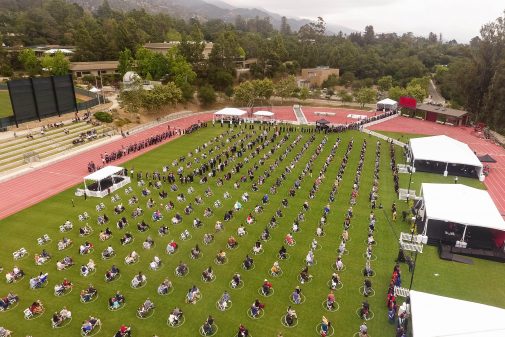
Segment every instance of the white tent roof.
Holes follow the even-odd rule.
[[[89,91],[93,93],[101,92],[101,90],[93,86]]]
[[[247,113],[246,111],[240,109],[234,108],[224,108],[220,110],[219,110],[214,113],[214,115],[229,116],[241,116]]]
[[[54,54],[58,52],[62,52],[64,54],[73,54],[73,51],[72,51],[68,49],[61,48],[59,49],[49,49],[44,52],[46,54]]]
[[[396,105],[397,103],[398,102],[389,98],[387,98],[382,100],[378,102],[377,103],[377,104],[386,105]]]
[[[495,229],[505,231],[505,223],[487,191],[474,188],[459,184],[437,184],[423,183],[421,188],[425,206],[426,214],[429,219],[454,222],[465,225]]]
[[[269,117],[274,115],[274,113],[269,111],[256,111],[258,112],[254,112],[253,115],[258,116],[267,116]]]
[[[464,337],[490,337],[505,336],[505,309],[499,308],[478,303],[461,300],[415,291],[410,291],[413,337],[447,337],[451,336]]]
[[[468,165],[482,168],[482,164],[472,150],[466,144],[444,135],[415,138],[410,139],[410,145],[414,160],[424,160]]]
[[[83,179],[88,180],[99,181],[111,176],[123,170],[124,170],[124,168],[115,166],[108,166],[96,171],[85,177]]]

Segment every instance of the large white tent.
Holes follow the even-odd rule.
[[[113,192],[131,182],[131,178],[126,175],[122,175],[124,168],[116,166],[107,166],[84,177],[84,189],[78,189],[76,193],[77,195],[81,195],[85,193],[89,196],[98,197],[102,198],[108,194]],[[88,184],[91,180],[92,184]]]
[[[464,225],[466,230],[466,226],[470,226],[493,229],[501,231],[505,231],[505,222],[499,212],[487,191],[474,188],[460,184],[441,184],[423,183],[421,187],[421,196],[423,197],[424,209],[424,226],[423,235],[426,235],[429,224],[428,221],[433,220],[456,223]]]
[[[246,111],[236,108],[224,108],[220,110],[219,110],[214,113],[215,116],[222,116],[237,117],[242,116],[247,113]]]
[[[377,111],[388,110],[396,110],[398,106],[398,102],[389,98],[386,98],[376,103],[376,105]]]
[[[415,138],[410,139],[409,146],[413,166],[416,167],[416,162],[423,161],[436,162],[445,164],[445,170],[444,175],[447,175],[448,167],[450,165],[463,165],[470,166],[475,168],[479,177],[482,177],[482,164],[478,158],[468,145],[444,135]]]
[[[413,337],[447,337],[451,336],[464,337],[492,337],[505,336],[505,309],[477,303],[410,290],[410,294]]]

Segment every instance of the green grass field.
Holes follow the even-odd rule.
[[[103,327],[97,336],[112,336],[122,323],[132,326],[134,336],[199,336],[198,330],[208,315],[213,315],[219,328],[217,336],[234,336],[240,323],[244,324],[253,336],[276,336],[281,331],[284,337],[318,336],[316,328],[323,314],[330,319],[336,331],[335,336],[353,336],[362,322],[355,313],[364,298],[357,289],[362,285],[367,221],[370,211],[368,197],[373,181],[376,141],[355,131],[339,135],[328,135],[328,142],[312,166],[313,177],[306,176],[295,197],[288,197],[288,191],[325,135],[319,134],[270,200],[263,213],[257,215],[255,224],[246,227],[248,234],[239,239],[235,230],[280,175],[310,137],[304,132],[302,138],[256,193],[251,191],[251,182],[243,183],[238,191],[232,187],[239,174],[219,188],[212,177],[207,184],[192,183],[195,191],[190,197],[186,192],[189,185],[177,184],[188,200],[182,203],[176,202],[176,193],[170,191],[168,199],[173,201],[178,212],[183,215],[183,223],[175,226],[168,224],[175,211],[162,211],[164,219],[158,223],[151,220],[153,210],[146,207],[147,198],[142,197],[136,180],[131,184],[145,212],[144,220],[152,226],[148,232],[139,233],[134,225],[138,222],[130,217],[133,206],[128,206],[128,195],[122,190],[118,191],[127,210],[124,214],[130,223],[126,230],[118,230],[115,225],[120,216],[114,215],[111,199],[77,198],[70,189],[0,222],[3,243],[0,258],[5,273],[17,265],[28,274],[19,283],[2,285],[0,297],[11,291],[21,296],[20,304],[12,310],[0,313],[0,325],[14,331],[16,336],[78,336],[82,321],[90,315],[100,317]],[[474,265],[463,265],[439,260],[435,247],[425,247],[425,253],[419,256],[414,289],[505,307],[502,282],[505,272],[498,263],[476,260]],[[398,249],[397,233],[409,227],[400,221],[393,223],[389,220],[389,207],[395,199],[388,144],[382,142],[380,165],[380,201],[385,207],[385,211],[377,210],[376,245],[374,253],[379,259],[371,263],[377,275],[371,279],[377,296],[368,298],[375,318],[368,322],[370,336],[394,336],[394,327],[388,323],[385,305],[385,295]],[[328,293],[327,283],[332,273],[343,222],[358,162],[361,145],[365,138],[369,141],[361,178],[360,193],[349,232],[351,240],[346,244],[350,254],[343,257],[347,269],[340,274],[344,287],[335,293],[340,309],[336,312],[327,312],[322,305]],[[158,170],[227,129],[208,128],[180,138],[127,163],[125,167],[144,172]],[[309,269],[314,279],[309,283],[300,285],[297,276],[302,267],[324,206],[328,203],[328,197],[350,137],[354,138],[354,145],[336,200],[331,206],[324,237],[318,239],[322,249],[314,251],[317,264]],[[338,136],[343,139],[325,174],[326,178],[313,199],[301,225],[302,232],[293,234],[297,245],[288,248],[289,260],[279,260],[284,274],[278,278],[270,277],[269,271],[283,242],[317,175]],[[289,199],[289,204],[275,229],[271,230],[272,240],[263,243],[264,253],[254,257],[255,270],[249,271],[241,270],[242,262],[284,197]],[[202,243],[203,233],[214,232],[214,225],[246,190],[251,195],[250,201],[226,223],[224,232],[215,233],[215,242],[207,246]],[[290,301],[290,293],[299,284],[307,300],[302,304],[294,306],[300,320],[295,328],[285,328],[280,322]],[[97,226],[95,205],[102,200],[105,204],[114,238],[104,242],[99,241],[98,234],[105,226]],[[51,314],[65,306],[73,312],[73,320],[64,328],[52,330],[50,322]],[[220,249],[226,249],[226,241],[231,234],[238,238],[240,248],[227,252],[228,264],[216,265],[213,258]],[[38,298],[46,305],[46,311],[39,319],[23,320],[23,310]],[[116,312],[109,312],[107,302],[117,289],[122,291],[127,301],[126,308]],[[168,314],[177,305],[185,312],[185,324],[175,329],[166,325]],[[83,225],[76,217],[85,210],[92,216],[89,222],[95,232],[85,239],[78,236],[78,228]],[[136,317],[136,310],[148,296],[156,304],[152,318],[142,320]],[[257,297],[266,304],[264,316],[258,320],[249,319],[246,311]],[[43,289],[29,290],[28,279],[41,272],[49,272],[49,284]],[[66,277],[74,283],[74,291],[63,297],[54,297],[52,288]],[[99,291],[98,300],[87,304],[80,303],[79,294],[91,282]],[[203,297],[196,305],[184,304],[185,293],[194,284],[200,288]],[[288,141],[254,173],[257,179],[297,136],[293,133]],[[87,278],[79,276],[79,268],[92,257],[97,264],[97,273]],[[231,294],[232,308],[224,313],[216,309],[216,303],[226,289]],[[269,278],[275,290],[273,297],[265,298],[257,294],[264,278]],[[104,282],[104,273],[115,263],[121,270],[121,278],[111,283]],[[175,290],[168,296],[158,296],[156,289],[167,276],[172,282]],[[147,285],[141,289],[131,289],[130,281],[140,270],[147,275]],[[44,247],[53,257],[46,265],[36,267],[33,258]],[[183,208],[197,195],[204,197],[204,205],[194,205],[195,211],[189,216],[184,215]],[[56,262],[67,255],[74,259],[76,265],[64,271],[56,271]],[[229,283],[235,271],[242,275],[245,285],[241,290],[230,290]],[[94,252],[87,256],[78,255],[78,246],[87,239],[95,245]],[[191,273],[182,279],[174,275],[174,270],[179,261],[187,263]],[[215,283],[204,283],[201,279],[201,272],[211,265],[216,275]],[[142,256],[138,264],[126,266],[123,258],[134,249]],[[71,238],[75,243],[69,250],[58,251],[55,244],[64,236]],[[148,264],[156,254],[165,262],[160,271],[149,271]],[[127,229],[135,236],[134,244],[121,247],[119,239]],[[99,256],[109,243],[114,247],[117,257],[104,261]],[[437,181],[438,177],[427,174],[413,174],[414,187],[422,181]],[[168,256],[164,248],[174,238],[180,247],[176,255]],[[12,252],[22,247],[29,251],[29,257],[13,262]],[[198,243],[204,255],[200,260],[190,260],[190,250]],[[57,229],[68,218],[75,224],[72,231],[63,234]],[[149,234],[155,239],[155,247],[147,252],[141,244]],[[41,248],[35,240],[46,232],[53,240]],[[161,223],[170,226],[170,234],[162,238],[156,234]],[[259,161],[260,156],[256,156],[241,168],[240,176]],[[199,217],[205,224],[201,230],[191,227],[194,217]],[[182,242],[179,237],[184,228],[192,233],[192,239]],[[204,207],[211,207],[215,214],[209,218],[203,218]],[[404,286],[408,286],[410,275],[404,265],[403,270]],[[157,190],[152,186],[152,197],[158,203],[167,203],[157,196]],[[214,196],[207,198],[203,196],[206,186],[211,186]],[[482,282],[482,275],[486,275],[486,287],[468,287]],[[408,183],[408,175],[402,175],[401,182],[403,188]],[[212,208],[216,198],[224,205],[217,209]],[[229,191],[233,198],[225,200],[222,194]],[[259,154],[264,154],[275,145],[271,144]],[[398,202],[401,212],[408,205]],[[398,147],[398,162],[402,152]],[[252,152],[246,150],[244,157]],[[165,183],[163,189],[170,190]]]
[[[0,118],[3,117],[11,116],[13,114],[10,99],[9,94],[7,90],[0,90]]]

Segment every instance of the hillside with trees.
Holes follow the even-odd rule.
[[[237,83],[234,60],[246,58],[257,58],[250,72],[238,81],[271,79],[275,83],[291,75],[299,75],[300,69],[324,65],[340,69],[340,75],[322,84],[330,89],[346,87],[347,91],[337,91],[342,100],[349,100],[349,92],[353,91],[355,100],[368,101],[370,96],[370,88],[395,98],[405,94],[421,99],[427,97],[426,82],[433,76],[452,106],[468,109],[476,117],[493,125],[498,130],[505,128],[505,98],[503,94],[505,79],[505,25],[503,17],[482,27],[481,36],[473,39],[469,45],[443,40],[441,36],[431,32],[426,38],[411,34],[377,34],[372,26],[366,26],[363,32],[330,34],[322,18],[302,26],[297,30],[291,28],[287,19],[283,18],[280,26],[277,30],[268,17],[245,18],[238,15],[232,24],[218,19],[204,20],[194,18],[187,20],[161,13],[151,13],[143,9],[114,10],[106,1],[92,11],[62,0],[7,0],[0,3],[0,40],[0,71],[1,75],[37,74],[44,66],[22,61],[18,52],[8,52],[8,48],[46,44],[69,45],[77,46],[71,61],[120,60],[120,72],[123,73],[133,67],[144,77],[175,83],[183,91],[182,96],[192,97],[192,87],[211,86],[214,90],[232,95]],[[141,47],[148,42],[175,41],[180,41],[180,45],[169,58],[149,54]],[[202,41],[214,42],[214,47],[208,59],[202,59]],[[170,78],[162,79],[167,73]]]

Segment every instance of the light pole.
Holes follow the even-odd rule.
[[[409,181],[407,194],[407,198],[406,200],[407,204],[409,203],[410,193],[411,182],[412,176],[412,170],[410,166],[408,166],[407,169],[409,173]]]

